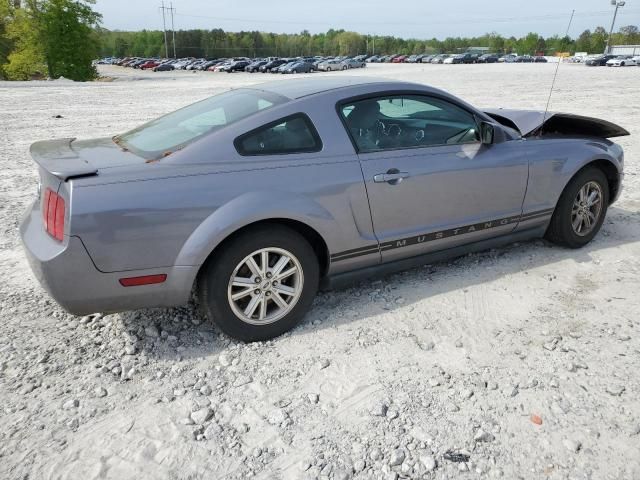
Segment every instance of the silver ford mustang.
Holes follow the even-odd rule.
[[[512,110],[479,110],[448,93],[422,85],[369,78],[346,77],[282,81],[228,91],[172,113],[113,138],[89,140],[64,139],[34,143],[30,153],[40,169],[39,195],[22,222],[21,235],[33,272],[56,301],[74,315],[185,304],[194,289],[205,313],[227,334],[246,341],[269,339],[293,328],[307,312],[317,290],[516,241],[542,237],[573,249],[587,244],[599,230],[609,205],[620,195],[623,173],[623,150],[606,138],[629,134],[625,129],[606,121],[574,115]]]

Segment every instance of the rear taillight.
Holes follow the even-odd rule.
[[[47,188],[44,193],[43,204],[43,215],[44,227],[47,232],[58,241],[62,242],[64,234],[65,202],[63,198],[55,192],[49,188]]]

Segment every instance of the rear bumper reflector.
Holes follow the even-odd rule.
[[[167,278],[167,274],[157,274],[155,275],[150,275],[134,277],[123,278],[119,279],[119,283],[124,287],[139,286],[143,285],[156,284],[165,282]]]

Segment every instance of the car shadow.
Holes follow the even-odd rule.
[[[577,250],[560,247],[541,239],[511,245],[501,248],[468,255],[445,262],[421,266],[403,272],[361,282],[349,288],[319,293],[311,310],[298,327],[275,340],[284,341],[291,336],[306,335],[322,329],[368,318],[375,314],[369,307],[372,301],[371,295],[383,297],[379,313],[393,311],[438,295],[457,290],[463,290],[479,283],[489,283],[506,276],[569,260],[580,263],[593,261],[593,254],[601,250],[613,248],[640,240],[640,212],[611,207],[601,231],[589,245]],[[169,309],[150,309],[120,314],[123,325],[144,339],[140,344],[140,350],[161,359],[194,359],[215,355],[227,347],[241,343],[226,336],[201,314],[196,304],[193,300],[186,306]],[[149,337],[145,331],[150,326],[155,326],[162,337]],[[411,287],[402,289],[401,302],[397,301],[400,294],[395,292],[407,285]]]

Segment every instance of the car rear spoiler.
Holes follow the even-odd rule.
[[[604,138],[610,138],[631,135],[627,130],[613,123],[600,119],[572,114],[523,110],[495,109],[487,109],[485,113],[501,124],[518,131],[524,137],[531,137],[542,134],[554,134],[588,136]]]
[[[83,159],[71,148],[71,144],[76,138],[68,138],[54,140],[37,142],[31,145],[30,149],[30,153],[33,159],[40,167],[64,181],[74,177],[93,175],[97,173],[98,169]]]

